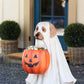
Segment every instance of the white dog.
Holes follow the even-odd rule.
[[[48,22],[41,22],[37,24],[36,28],[34,33],[36,40],[35,46],[38,47],[42,47],[47,48],[50,54],[50,65],[46,73],[44,74],[29,74],[27,78],[26,79],[26,84],[75,84],[76,80],[73,76],[70,70],[65,57],[61,46],[57,36],[56,33],[57,32],[55,27],[53,26],[54,25]]]

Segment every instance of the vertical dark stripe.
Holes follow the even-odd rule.
[[[34,31],[36,26],[36,25],[40,20],[40,0],[34,0]],[[35,37],[34,39],[34,45],[35,43]]]
[[[36,25],[40,20],[40,0],[34,0],[34,30],[36,26]]]
[[[51,16],[51,21],[53,24],[53,16],[54,4],[54,0],[51,0],[51,14],[52,18]]]
[[[66,27],[68,24],[68,0],[65,0],[65,23],[64,27]]]

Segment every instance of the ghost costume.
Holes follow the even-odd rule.
[[[26,84],[75,84],[76,80],[73,76],[70,70],[65,57],[60,43],[58,38],[56,34],[53,38],[50,38],[50,27],[49,22],[41,22],[37,24],[39,28],[39,30],[35,33],[39,32],[43,35],[44,39],[42,40],[37,40],[36,38],[35,46],[38,47],[43,47],[47,49],[48,49],[48,50],[50,54],[50,64],[48,70],[43,74],[29,74],[27,78],[26,79]],[[42,32],[42,29],[40,28],[44,27],[46,28],[46,32]]]

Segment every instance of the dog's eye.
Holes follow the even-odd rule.
[[[36,27],[36,31],[38,31],[38,29],[40,28]]]
[[[42,27],[42,31],[45,32],[46,32],[46,28],[44,27]]]

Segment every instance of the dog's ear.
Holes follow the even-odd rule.
[[[54,37],[57,33],[57,31],[54,25],[50,23],[49,22],[50,26],[50,38]]]

